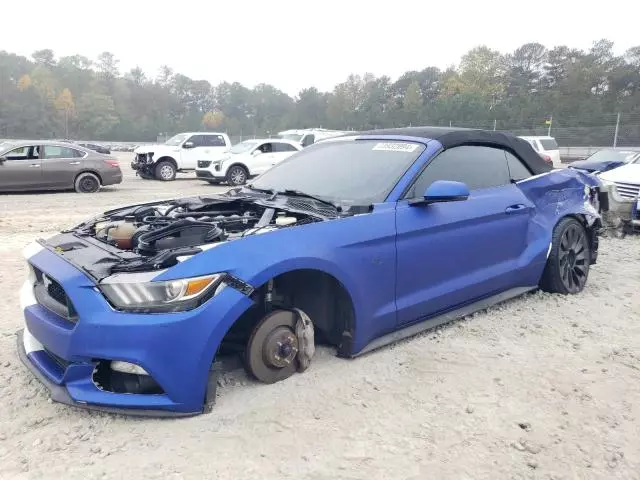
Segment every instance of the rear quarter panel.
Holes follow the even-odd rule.
[[[527,234],[527,254],[523,257],[523,261],[530,262],[533,279],[537,279],[535,283],[539,281],[545,265],[550,246],[554,228],[566,216],[582,216],[589,226],[600,220],[600,216],[589,200],[589,188],[600,184],[599,180],[594,176],[575,169],[562,169],[531,177],[525,180],[518,182],[518,186],[528,199],[534,203],[535,209]]]

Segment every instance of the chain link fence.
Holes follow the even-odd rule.
[[[473,120],[460,122],[458,121],[440,122],[439,125],[468,128],[479,128],[491,130],[504,131],[520,136],[545,136],[549,135],[555,138],[560,147],[631,147],[640,148],[640,114],[627,114],[621,113],[586,119],[582,118],[563,118],[553,117],[528,119],[520,122],[516,125],[496,119],[478,122]]]

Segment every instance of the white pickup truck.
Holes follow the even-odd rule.
[[[138,175],[145,179],[157,179],[163,181],[170,181],[174,180],[177,172],[194,171],[199,161],[213,161],[229,151],[231,147],[231,141],[226,133],[210,132],[187,132],[175,135],[163,144],[143,145],[134,150],[135,157],[131,165]]]

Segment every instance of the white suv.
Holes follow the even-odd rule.
[[[248,178],[259,175],[303,148],[299,142],[281,139],[255,139],[244,141],[232,147],[228,153],[214,160],[199,160],[196,169],[196,176],[201,179],[213,184],[225,181],[230,185],[236,186],[245,184]]]
[[[310,129],[298,129],[282,131],[278,133],[278,137],[283,139],[296,141],[304,147],[306,147],[316,142],[324,139],[336,137],[349,134],[354,132],[331,130],[316,128]]]
[[[558,145],[554,137],[546,136],[522,136],[521,138],[529,142],[537,153],[547,162],[553,164],[554,167],[561,167],[562,164]]]
[[[141,178],[149,179],[153,178],[164,181],[174,180],[177,172],[194,171],[199,160],[214,160],[231,149],[231,142],[227,134],[215,132],[186,132],[174,136],[162,144],[144,145],[134,149],[135,157],[131,166]]]
[[[608,193],[609,211],[613,218],[617,218],[630,221],[635,225],[640,226],[640,218],[637,217],[640,212],[640,158],[638,158],[627,164],[599,174],[598,175]]]

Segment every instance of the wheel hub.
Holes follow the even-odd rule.
[[[162,167],[160,171],[162,177],[165,178],[170,178],[172,174],[172,168],[166,165]]]
[[[273,367],[279,368],[283,368],[291,364],[295,358],[298,352],[298,340],[293,331],[289,327],[281,326],[272,331],[265,340],[263,346],[263,357],[266,364]]]
[[[244,172],[239,169],[236,169],[232,174],[232,179],[234,183],[242,183],[244,180]]]
[[[574,225],[564,232],[560,245],[560,260],[561,280],[569,292],[576,292],[581,290],[585,284],[588,272],[588,260],[587,256],[588,252],[585,245],[586,241],[583,231]]]

